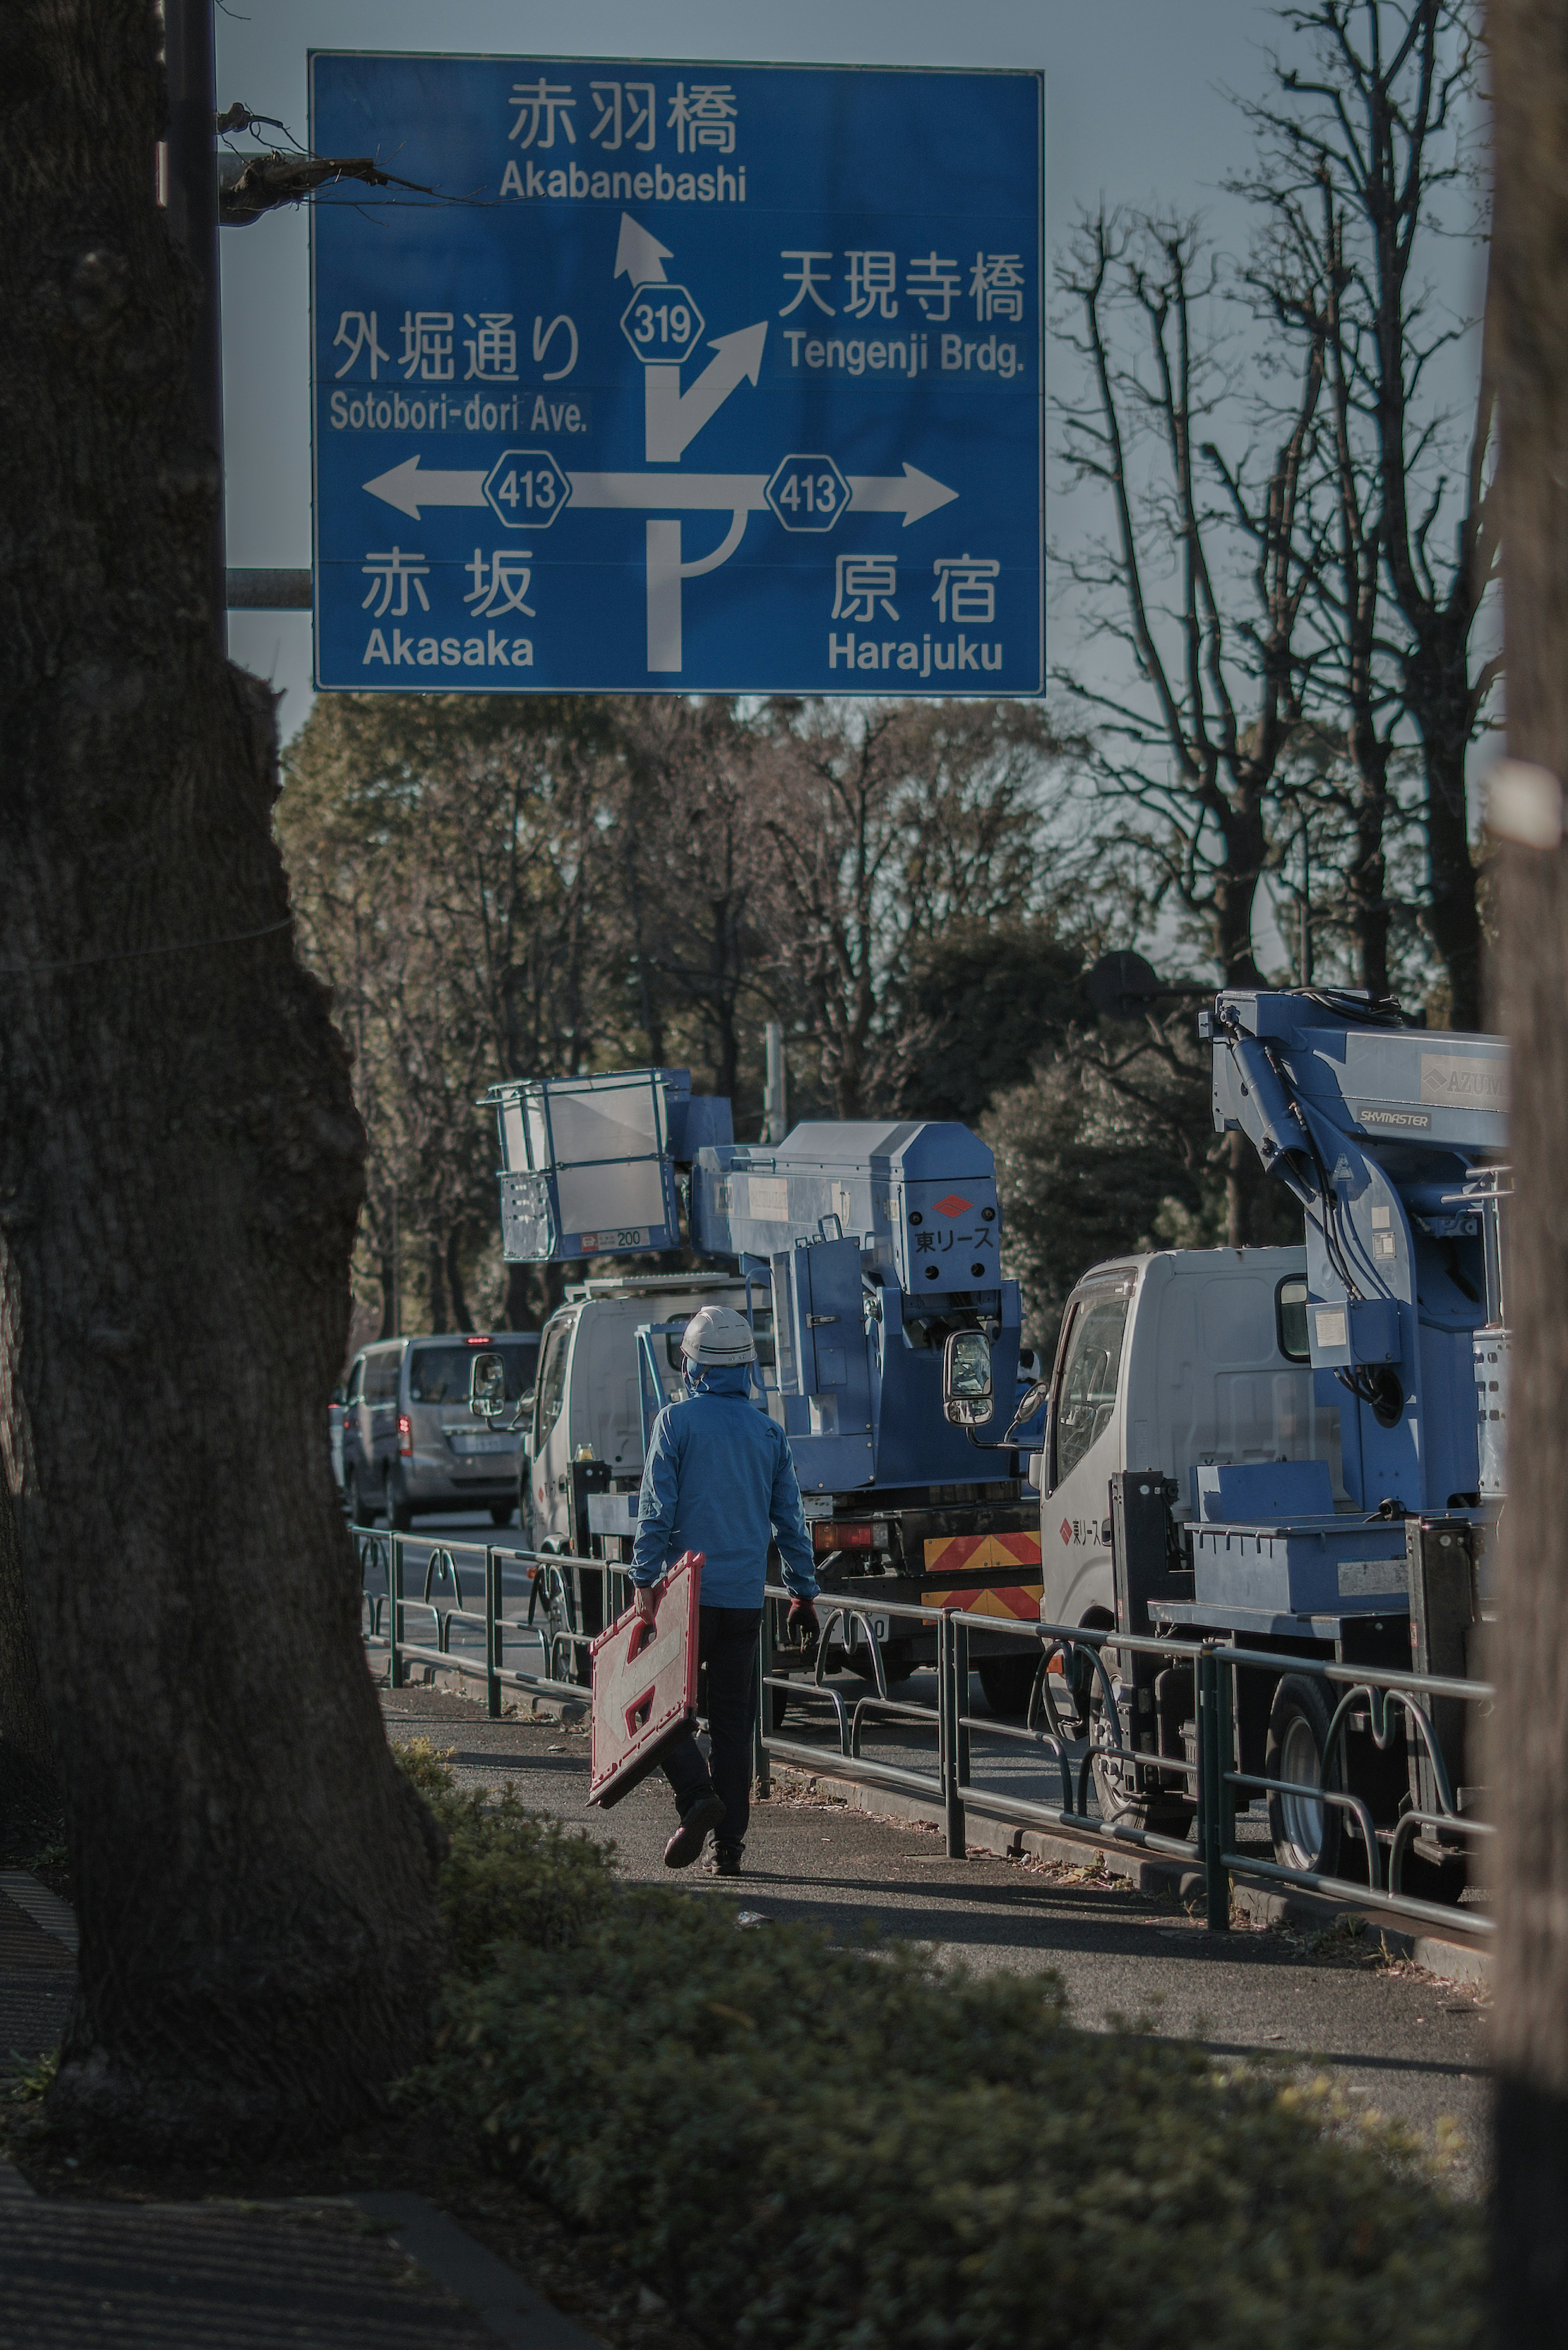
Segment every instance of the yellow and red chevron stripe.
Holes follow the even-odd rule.
[[[1040,1571],[1041,1547],[1038,1531],[1020,1530],[1000,1533],[929,1537],[923,1543],[926,1575],[943,1577],[961,1573],[967,1578],[992,1575],[999,1579],[985,1584],[968,1579],[962,1586],[922,1589],[923,1606],[963,1608],[971,1613],[1034,1620],[1039,1617],[1042,1591],[1041,1582],[1001,1581],[1001,1577],[1016,1577],[1020,1569]]]

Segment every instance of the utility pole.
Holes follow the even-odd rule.
[[[213,0],[163,0],[164,41],[169,106],[167,205],[170,233],[191,264],[199,287],[198,318],[189,358],[189,380],[201,445],[210,452],[216,476],[209,549],[209,602],[213,633],[220,654],[227,653],[227,592],[223,466],[223,392],[214,45]]]
[[[783,1025],[778,1021],[765,1023],[765,1072],[763,1142],[776,1144],[784,1140],[787,1130],[786,1069]]]

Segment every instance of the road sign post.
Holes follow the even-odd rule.
[[[398,156],[400,174],[440,193],[317,200],[312,250],[317,681],[324,689],[1031,694],[1044,688],[1042,86],[1038,74],[317,54],[311,57],[312,143]]]

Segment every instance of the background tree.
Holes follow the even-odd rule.
[[[1215,412],[1233,391],[1235,360],[1221,334],[1203,323],[1219,282],[1192,223],[1103,213],[1085,224],[1057,276],[1076,326],[1059,330],[1084,367],[1085,392],[1060,405],[1070,472],[1106,489],[1115,522],[1110,540],[1069,561],[1070,576],[1086,591],[1100,637],[1120,644],[1130,658],[1128,684],[1068,678],[1075,701],[1095,721],[1093,774],[1110,813],[1109,843],[1154,875],[1153,904],[1174,904],[1228,986],[1265,984],[1253,952],[1254,908],[1262,877],[1275,858],[1275,785],[1301,718],[1310,650],[1303,642],[1302,609],[1321,558],[1321,523],[1308,499],[1312,451],[1324,375],[1322,338],[1308,339],[1270,453],[1255,481],[1244,463],[1228,463],[1213,440]],[[1243,1136],[1230,1138],[1227,1233],[1231,1244],[1271,1236],[1272,1207]]]
[[[153,151],[166,122],[154,10],[143,0],[16,0],[0,21],[0,311],[10,360],[0,393],[0,510],[5,516],[0,641],[0,949],[8,1004],[0,1036],[0,1472],[64,1800],[81,1939],[79,1981],[49,2107],[59,2126],[136,2158],[310,2142],[359,2116],[421,2052],[438,1948],[432,1823],[389,1758],[358,1636],[356,1565],[328,1476],[323,1431],[348,1315],[348,1261],[361,1195],[363,1137],[322,987],[296,962],[270,816],[276,787],[271,697],[217,655],[208,554],[218,467],[196,437],[185,362],[195,291],[154,200]]]
[[[810,703],[775,704],[768,714],[769,802],[762,825],[772,850],[770,921],[776,989],[795,1006],[794,1026],[812,1041],[835,1117],[854,1119],[898,1097],[910,1080],[898,1022],[898,992],[916,962],[953,922],[989,923],[1019,920],[1047,896],[1040,835],[1058,742],[1044,712],[1030,703]]]
[[[422,1264],[423,1321],[434,1330],[472,1323],[467,1284],[494,1228],[493,1128],[476,1098],[496,1078],[577,1072],[613,1037],[620,1058],[634,1015],[626,994],[618,857],[612,818],[620,774],[614,728],[602,703],[589,698],[334,697],[319,700],[292,749],[278,826],[312,962],[333,988],[338,1015],[356,1049],[357,1095],[371,1138],[373,1180],[367,1229],[387,1300],[393,1205],[406,1253]],[[560,1294],[547,1269],[509,1268],[502,1317],[513,1327],[534,1326]]]
[[[1210,1064],[1198,1047],[1189,1012],[1125,1025],[1085,1019],[1066,1028],[1028,1080],[997,1095],[980,1129],[995,1152],[1004,1232],[1003,1267],[1023,1288],[1025,1335],[1050,1359],[1064,1305],[1075,1283],[1088,1267],[1112,1255],[1162,1247],[1212,1246],[1223,1233],[1228,1157],[1212,1127]]]
[[[1561,1206],[1568,1139],[1568,848],[1563,844],[1563,778],[1568,775],[1568,36],[1562,9],[1542,0],[1491,0],[1496,224],[1490,295],[1490,355],[1500,398],[1509,753],[1519,764],[1491,806],[1504,827],[1497,970],[1499,1014],[1514,1046],[1510,1141],[1517,1184],[1511,1251],[1513,1358],[1501,1636],[1490,1649],[1500,1688],[1490,1773],[1501,1832],[1494,1871],[1500,1920],[1496,2025],[1495,2218],[1498,2342],[1535,2350],[1560,2341],[1568,2291],[1568,1449],[1563,1442],[1562,1399],[1568,1378],[1568,1228]]]
[[[1094,935],[1066,929],[1067,915],[1050,910],[1030,918],[988,921],[971,917],[953,920],[912,949],[908,972],[898,985],[893,1018],[898,1047],[897,1076],[884,1106],[903,1117],[941,1118],[977,1126],[998,1095],[1029,1083],[1036,1063],[1049,1056],[1087,1009],[1082,973],[1096,950]]]
[[[1465,783],[1467,761],[1501,667],[1477,646],[1479,619],[1494,573],[1498,529],[1490,483],[1494,396],[1484,369],[1468,411],[1454,397],[1443,366],[1466,332],[1433,291],[1442,238],[1478,237],[1473,154],[1479,56],[1471,0],[1315,0],[1279,12],[1311,62],[1275,65],[1276,99],[1244,108],[1259,133],[1259,166],[1240,185],[1280,231],[1280,312],[1306,325],[1293,283],[1304,248],[1302,226],[1316,214],[1318,302],[1332,301],[1331,342],[1341,377],[1335,419],[1341,485],[1355,484],[1356,533],[1380,561],[1390,600],[1386,638],[1400,702],[1420,748],[1426,869],[1421,920],[1446,978],[1447,1024],[1474,1029],[1481,1021],[1481,927]],[[1340,682],[1347,720],[1376,763],[1376,742],[1366,727],[1366,655],[1359,681],[1353,660]],[[1371,907],[1376,873],[1366,864],[1359,885]],[[1362,562],[1361,585],[1376,597],[1376,569]]]
[[[712,1092],[735,1098],[745,1055],[742,1021],[763,1011],[768,839],[758,815],[770,799],[774,764],[765,738],[738,717],[732,702],[659,696],[631,704],[620,718],[618,733],[626,776],[618,826],[625,858],[625,919],[637,976],[637,1003],[651,1061],[664,1061],[666,1021],[691,1034],[692,1056],[701,1058]]]

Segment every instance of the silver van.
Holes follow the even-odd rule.
[[[392,1527],[407,1530],[416,1514],[487,1510],[497,1527],[510,1523],[517,1499],[520,1438],[491,1428],[472,1411],[468,1402],[471,1361],[477,1348],[499,1352],[505,1366],[507,1400],[515,1402],[534,1388],[540,1342],[538,1333],[499,1333],[402,1338],[367,1347],[354,1359],[348,1384],[342,1440],[344,1489],[351,1522],[361,1525],[383,1514]]]

